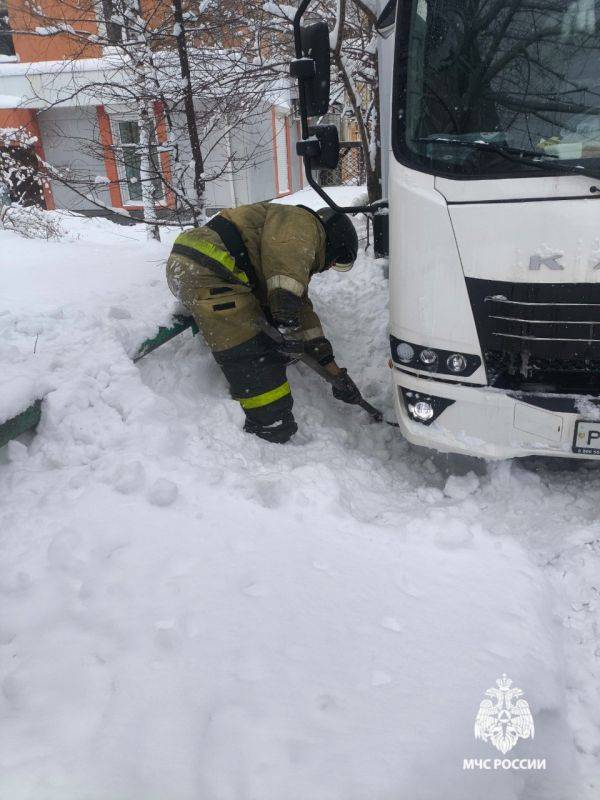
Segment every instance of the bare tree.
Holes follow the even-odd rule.
[[[366,166],[367,188],[370,203],[380,199],[382,195],[380,105],[378,52],[375,43],[376,32],[375,27],[377,17],[375,11],[364,0],[338,0],[336,23],[331,39],[333,61],[356,124]]]
[[[314,6],[313,17],[327,20],[331,31],[330,42],[332,63],[334,71],[332,85],[332,103],[342,106],[343,113],[354,123],[362,151],[370,203],[381,198],[381,140],[379,106],[379,72],[375,25],[377,17],[375,7],[367,0],[322,0]],[[273,39],[278,37],[277,45],[281,53],[292,57],[292,22],[295,12],[294,8],[277,0],[270,0],[263,5],[264,12],[272,18],[263,25]],[[285,39],[281,26],[285,26]]]
[[[250,129],[269,102],[269,93],[282,72],[263,56],[256,20],[239,12],[238,3],[215,0],[173,0],[146,0],[141,10],[137,0],[103,0],[104,24],[96,25],[97,0],[61,4],[60,17],[50,17],[34,0],[22,0],[29,14],[28,34],[44,37],[67,37],[74,57],[104,54],[105,76],[101,83],[90,81],[84,73],[78,74],[70,97],[60,96],[57,103],[76,102],[77,97],[92,93],[106,105],[137,110],[138,132],[126,149],[113,145],[111,155],[120,165],[122,174],[135,165],[141,186],[138,191],[151,236],[159,235],[155,208],[157,195],[172,199],[178,219],[202,223],[206,217],[206,184],[229,175],[264,157],[272,143],[265,136],[243,150],[232,146],[232,133]],[[100,155],[107,145],[97,139],[83,144]],[[156,119],[157,106],[166,134],[163,141],[158,141]],[[75,190],[86,195],[85,187],[78,185]],[[166,169],[163,155],[167,152],[170,159]],[[69,174],[57,177],[69,184]]]
[[[61,232],[60,225],[57,219],[43,213],[39,207],[43,199],[43,187],[47,178],[44,167],[32,147],[34,142],[30,134],[21,128],[0,130],[0,228],[14,231],[28,238],[58,238]]]

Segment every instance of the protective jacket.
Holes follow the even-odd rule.
[[[170,288],[194,314],[202,330],[209,328],[204,335],[213,351],[225,350],[250,338],[259,332],[258,324],[252,325],[252,316],[256,322],[257,304],[252,304],[247,315],[222,313],[232,309],[222,309],[220,316],[224,324],[204,325],[206,299],[213,296],[205,290],[223,283],[233,283],[239,296],[238,306],[248,306],[243,296],[251,292],[263,311],[270,311],[270,301],[277,289],[284,289],[300,299],[298,315],[301,329],[307,342],[315,342],[320,361],[332,350],[325,340],[321,323],[308,297],[308,286],[311,276],[325,268],[325,232],[317,216],[306,208],[263,202],[222,211],[220,215],[234,224],[241,235],[253,268],[254,275],[246,275],[238,269],[221,237],[213,230],[206,226],[185,232],[178,237],[168,264],[167,275]],[[225,322],[232,317],[231,324]]]

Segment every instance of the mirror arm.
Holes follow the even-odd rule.
[[[311,157],[305,154],[302,158],[306,177],[311,188],[336,212],[353,214],[360,213],[373,214],[382,209],[388,207],[388,200],[379,200],[372,204],[360,206],[338,206],[316,181],[312,174]],[[301,0],[293,20],[293,25],[295,52],[297,60],[303,59],[304,55],[302,50],[301,29],[302,18],[312,0]],[[299,90],[299,103],[301,123],[302,140],[307,140],[309,136],[309,127],[306,109],[306,91],[305,80],[299,77],[297,81]]]

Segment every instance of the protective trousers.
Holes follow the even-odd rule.
[[[292,412],[293,401],[286,375],[287,359],[278,352],[274,343],[261,329],[260,321],[265,319],[265,314],[245,275],[239,269],[218,234],[206,227],[195,231],[195,236],[187,238],[185,233],[178,238],[167,264],[167,278],[170,289],[192,313],[206,342],[228,381],[232,397],[239,401],[246,417],[245,430],[272,442],[283,443],[295,433],[297,428]]]

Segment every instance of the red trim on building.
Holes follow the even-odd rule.
[[[45,154],[43,146],[41,134],[36,111],[32,109],[4,109],[0,111],[0,127],[5,128],[12,128],[26,130],[28,134],[36,139],[33,148],[35,153],[42,163],[45,163]],[[52,190],[48,178],[44,177],[42,183],[42,188],[44,200],[44,205],[47,210],[54,210],[56,206],[54,200]]]
[[[97,106],[97,113],[100,141],[103,147],[104,160],[106,175],[110,181],[109,186],[109,192],[112,206],[116,208],[124,208],[123,203],[118,172],[114,152],[114,144],[109,116],[103,106]]]

